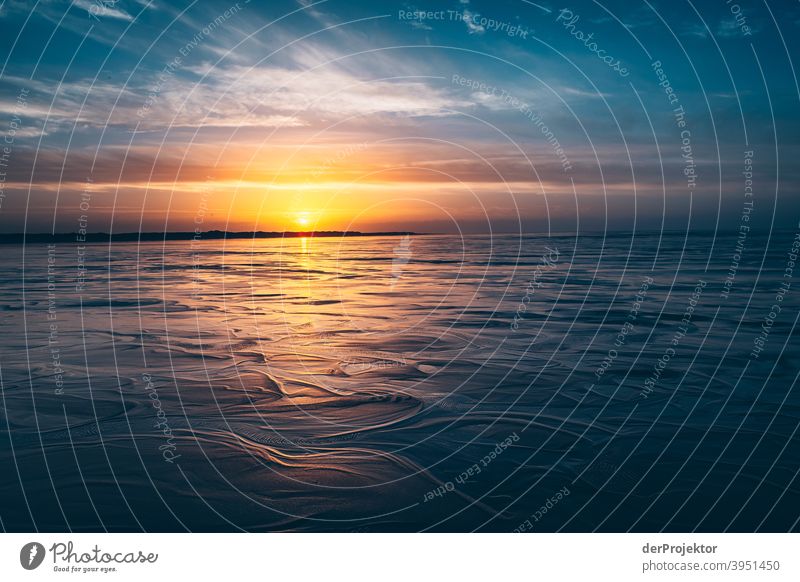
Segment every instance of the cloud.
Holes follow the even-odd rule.
[[[692,36],[700,38],[707,38],[709,34],[709,30],[704,24],[696,23],[689,23],[682,28],[681,33],[680,31],[681,36]]]
[[[129,21],[133,20],[132,16],[121,8],[117,7],[118,2],[113,3],[108,1],[98,0],[74,0],[74,5],[87,11],[92,16],[96,18],[111,18]]]
[[[428,79],[365,79],[331,67],[305,72],[279,67],[248,67],[240,65],[211,69],[205,64],[178,70],[172,74],[152,73],[124,87],[112,82],[91,82],[90,78],[61,83],[54,89],[46,83],[17,78],[5,79],[32,90],[31,103],[24,112],[25,117],[47,127],[47,133],[90,128],[121,127],[128,130],[162,130],[167,128],[228,127],[294,127],[311,126],[351,117],[361,118],[379,115],[409,117],[450,115],[452,109],[471,106],[471,102],[454,97],[445,91],[431,86]],[[10,111],[14,108],[13,92],[4,97],[0,96],[0,111]]]
[[[703,23],[688,23],[681,28],[681,36],[690,36],[705,39],[713,33],[715,37],[723,39],[741,37],[744,33],[740,25],[735,19],[729,18],[723,18],[714,30],[710,30],[708,26]],[[748,27],[753,35],[761,28],[748,23]]]
[[[475,15],[470,11],[465,9],[463,12],[463,22],[465,23],[470,34],[482,34],[485,32],[485,28],[481,25],[474,22]]]
[[[424,30],[429,31],[433,30],[433,28],[429,26],[418,20],[412,20],[410,23],[411,27],[420,30]]]
[[[346,72],[331,68],[322,68],[305,73],[283,68],[271,67],[252,68],[236,66],[227,69],[214,71],[201,92],[210,92],[201,99],[205,101],[221,91],[229,94],[250,110],[265,107],[283,113],[302,114],[306,113],[342,116],[385,114],[412,115],[444,115],[447,109],[468,104],[450,97],[442,91],[432,88],[423,79],[362,79]],[[221,107],[231,108],[231,104],[224,105],[220,103]]]
[[[649,4],[646,4],[634,9],[625,15],[623,24],[627,29],[632,30],[639,28],[647,28],[656,25],[661,25],[661,22],[653,8],[651,8]]]
[[[716,36],[724,38],[731,38],[745,35],[741,25],[734,19],[728,19],[723,19],[719,24],[716,31]],[[752,25],[747,22],[747,26],[751,34],[755,34],[760,30],[760,26]]]

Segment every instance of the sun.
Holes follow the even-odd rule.
[[[301,227],[308,227],[311,223],[311,218],[307,212],[301,212],[296,215],[295,220],[296,224]]]

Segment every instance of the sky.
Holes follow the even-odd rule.
[[[28,2],[0,1],[0,232],[255,230],[403,230],[462,233],[682,229],[736,231],[745,213],[752,228],[793,228],[800,217],[798,152],[800,95],[794,62],[798,54],[800,2],[738,1],[554,2],[454,0],[438,2],[268,1],[73,0]]]

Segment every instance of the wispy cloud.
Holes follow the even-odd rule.
[[[709,34],[708,28],[704,25],[700,23],[692,22],[693,23],[688,23],[682,27],[680,34],[682,36],[690,36],[700,38],[707,38]]]
[[[732,18],[728,18],[722,20],[717,27],[716,31],[716,35],[723,38],[729,38],[743,36],[743,32],[742,25]],[[760,26],[745,21],[750,35],[755,34],[760,31]]]
[[[332,114],[340,116],[381,114],[422,115],[441,115],[448,109],[465,103],[452,98],[442,91],[431,87],[424,80],[404,79],[363,79],[335,69],[321,69],[307,74],[292,70],[272,67],[254,68],[236,66],[227,69],[214,71],[200,91],[211,93],[200,98],[203,103],[213,94],[218,96],[220,88],[229,88],[230,94],[235,96],[240,103],[250,110],[266,107],[279,112]],[[230,104],[220,102],[219,106],[229,108]]]
[[[406,117],[450,115],[452,109],[471,105],[470,101],[461,99],[442,89],[437,89],[425,78],[370,79],[358,77],[345,71],[329,68],[306,73],[281,67],[256,67],[236,66],[212,68],[199,65],[181,70],[179,74],[160,78],[155,74],[124,87],[111,82],[92,82],[86,79],[62,83],[54,89],[45,83],[16,79],[19,84],[30,87],[39,99],[24,112],[26,117],[46,123],[52,132],[55,128],[120,126],[131,130],[174,127],[297,127],[317,124],[323,118],[328,121],[355,116],[362,118],[377,115],[393,115]],[[0,100],[0,112],[13,108],[13,99]]]
[[[483,34],[485,31],[485,27],[475,22],[475,15],[470,11],[465,9],[463,12],[463,21],[467,27],[470,34]]]
[[[74,0],[73,4],[77,7],[87,11],[92,16],[98,18],[112,18],[121,20],[132,21],[133,17],[116,3],[104,2],[100,0]]]

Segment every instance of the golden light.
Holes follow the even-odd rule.
[[[299,226],[303,227],[307,227],[311,224],[311,219],[308,213],[303,212],[298,214],[295,219],[295,221]]]

